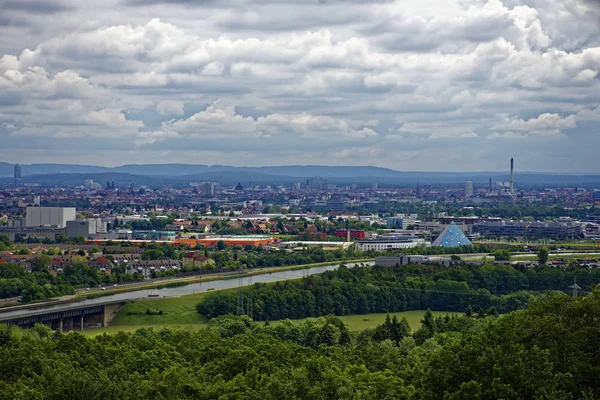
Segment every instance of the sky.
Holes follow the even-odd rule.
[[[15,163],[73,163],[113,166],[131,163],[184,163],[247,166],[303,164],[324,165],[369,165],[416,171],[506,171],[512,156],[519,171],[600,173],[598,154],[600,147],[600,1],[582,0],[199,0],[0,0],[0,161]]]

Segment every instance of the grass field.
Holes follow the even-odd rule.
[[[177,304],[170,299],[141,301],[127,304],[121,311],[110,326],[105,328],[96,328],[83,331],[85,336],[94,336],[105,333],[113,334],[121,331],[130,332],[142,328],[179,328],[191,330],[202,329],[207,323],[207,319],[196,312],[195,306],[200,299],[200,295],[194,295]],[[360,331],[378,326],[384,322],[387,313],[375,314],[351,315],[338,317],[348,326],[349,331]],[[396,315],[399,319],[406,318],[413,331],[421,327],[420,321],[424,314],[425,310],[417,310],[404,312],[390,313],[390,317]],[[163,310],[164,315],[146,315],[146,308],[152,311]],[[434,317],[443,316],[455,313],[432,311]],[[298,319],[291,322],[300,323],[305,319]],[[273,320],[272,325],[278,322]],[[133,312],[137,314],[127,315]]]
[[[348,315],[339,317],[347,326],[350,331],[361,331],[367,329],[374,328],[384,322],[387,314],[385,312],[380,314]],[[421,320],[425,312],[424,310],[416,310],[413,311],[390,313],[390,317],[397,316],[399,319],[406,318],[412,330],[414,331],[420,328],[421,324]],[[431,311],[434,317],[456,314],[457,313],[447,312]],[[303,320],[295,320],[299,322]]]
[[[196,305],[205,297],[211,294],[211,292],[205,292],[185,296],[159,299],[137,300],[124,305],[111,323],[111,327],[126,326],[179,325],[202,324],[206,323],[206,318],[196,312]],[[162,315],[156,314],[162,310]],[[147,314],[148,309],[152,314]]]

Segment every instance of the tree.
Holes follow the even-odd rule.
[[[4,235],[0,235],[0,251],[8,250],[12,248],[12,243],[8,237]]]
[[[391,327],[390,325],[391,339],[398,345],[402,341],[404,337],[406,337],[410,334],[411,330],[408,322],[404,316],[401,321],[398,321],[397,315],[392,318]]]
[[[546,264],[548,260],[549,254],[549,252],[547,248],[545,247],[540,247],[537,253],[538,260],[540,264]]]
[[[220,240],[218,241],[216,246],[217,250],[224,250],[226,247],[226,245],[224,241],[222,240]]]
[[[511,257],[511,253],[510,252],[508,249],[499,249],[494,252],[494,257],[496,261],[510,261]]]
[[[472,307],[471,304],[468,304],[464,312],[465,316],[469,317],[473,316],[474,312]]]
[[[434,325],[435,323],[433,315],[430,309],[427,309],[426,313],[424,315],[423,319],[420,321],[423,327],[430,329],[432,331],[434,331],[435,327]]]
[[[52,259],[50,256],[43,254],[39,255],[39,256],[32,260],[32,272],[45,271],[47,270]]]

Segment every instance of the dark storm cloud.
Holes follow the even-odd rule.
[[[0,10],[9,11],[22,11],[37,14],[50,14],[72,10],[75,8],[71,5],[59,0],[0,0]]]

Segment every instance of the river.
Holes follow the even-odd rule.
[[[0,312],[0,320],[6,320],[51,312],[58,312],[69,309],[133,300],[153,298],[158,297],[162,298],[179,296],[216,290],[230,289],[239,287],[240,278],[230,278],[211,281],[194,283],[179,287],[155,289],[147,289],[113,294],[91,299],[45,306],[44,308],[37,305],[35,308],[29,309],[24,308],[16,310]],[[246,286],[256,283],[266,283],[296,279],[337,269],[339,264],[328,265],[299,270],[291,270],[278,272],[274,272],[250,276],[245,275],[241,277],[241,282],[242,286]],[[373,262],[365,262],[364,265],[373,265]],[[356,264],[348,264],[349,267],[360,265],[360,263]]]

